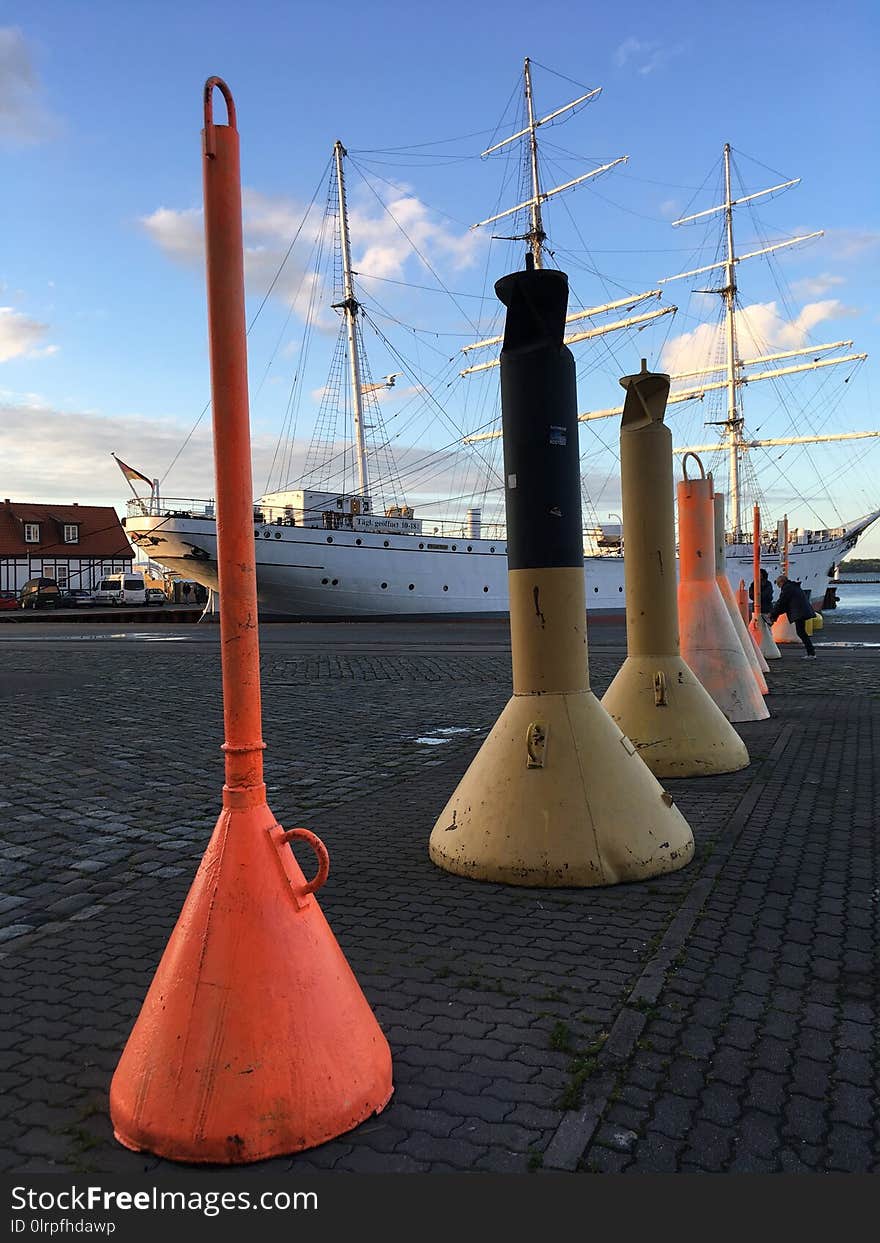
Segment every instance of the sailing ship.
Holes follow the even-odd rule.
[[[334,366],[338,381],[346,371],[345,399],[351,414],[352,442],[341,455],[325,423],[323,440],[315,433],[304,479],[263,494],[253,506],[259,602],[265,613],[308,619],[337,618],[504,616],[508,612],[506,540],[503,522],[485,523],[481,504],[471,503],[463,516],[444,520],[418,515],[401,494],[388,496],[388,486],[399,486],[377,396],[395,383],[397,372],[375,384],[366,369],[362,335],[363,305],[356,294],[345,178],[345,147],[335,142],[332,168],[341,297],[332,304],[342,318]],[[731,532],[728,538],[728,574],[734,586],[751,579],[752,545],[743,533],[742,463],[751,449],[880,434],[876,432],[760,440],[745,437],[741,394],[747,384],[804,370],[860,361],[866,356],[839,354],[851,341],[743,358],[737,344],[737,265],[754,254],[735,255],[733,209],[782,187],[734,199],[730,179],[730,148],[725,148],[725,203],[675,224],[723,213],[726,241],[725,259],[658,281],[656,288],[574,310],[568,317],[565,341],[570,346],[629,329],[638,330],[677,311],[673,305],[659,305],[665,282],[722,269],[725,283],[719,289],[725,313],[727,352],[720,365],[674,375],[670,405],[701,401],[716,390],[726,393],[727,409],[722,428],[729,473]],[[125,523],[128,535],[152,560],[218,591],[214,502],[162,498],[154,486],[149,501],[132,501]],[[600,95],[596,87],[539,119],[535,114],[530,60],[523,70],[524,125],[482,153],[483,158],[522,143],[527,192],[520,202],[479,222],[478,229],[510,217],[527,219],[526,229],[505,240],[525,243],[534,266],[543,267],[549,254],[543,207],[549,200],[627,161],[622,155],[548,190],[542,187],[538,134],[541,128],[573,113]],[[841,558],[879,515],[878,509],[849,524],[788,532],[784,524],[762,536],[762,560],[772,577],[787,555],[788,573],[819,599]],[[595,521],[584,530],[584,565],[588,612],[619,616],[624,610],[624,553],[622,529]],[[462,377],[494,372],[499,359],[470,363],[471,352],[497,350],[501,337],[491,335],[464,347]],[[501,436],[497,427],[461,437],[463,446],[480,446]],[[348,471],[349,446],[354,467],[350,484],[332,487],[334,461]],[[812,361],[761,372],[752,368],[810,353]],[[580,414],[583,423],[619,416],[622,406]],[[383,455],[386,465],[381,502],[372,470]],[[808,239],[799,237],[755,253],[764,253]],[[678,450],[715,452],[717,444]]]

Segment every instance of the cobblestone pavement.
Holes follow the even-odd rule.
[[[667,783],[696,834],[696,859],[681,872],[639,884],[588,890],[533,890],[470,882],[435,869],[427,857],[427,839],[436,817],[510,693],[510,659],[504,629],[461,630],[383,627],[267,628],[262,657],[269,803],[286,828],[305,823],[328,842],[333,868],[320,903],[392,1045],[395,1093],[385,1112],[320,1149],[239,1169],[242,1178],[270,1172],[869,1171],[880,1169],[880,1112],[877,1095],[878,725],[880,718],[880,649],[830,646],[811,663],[789,648],[771,668],[771,720],[741,727],[753,761],[731,776]],[[3,817],[0,972],[5,1014],[0,1040],[0,1080],[10,1107],[0,1135],[0,1167],[9,1171],[161,1172],[167,1163],[116,1145],[107,1114],[108,1083],[220,809],[222,721],[216,640],[205,636],[79,640],[73,635],[2,638],[0,698],[8,725],[0,757],[0,807]],[[591,680],[600,695],[623,658],[620,630],[591,635]],[[854,638],[828,626],[826,640]]]

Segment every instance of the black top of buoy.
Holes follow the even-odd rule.
[[[503,346],[503,350],[552,345],[562,348],[568,301],[568,279],[566,273],[553,269],[532,269],[514,272],[499,279],[494,286],[496,295],[507,308]]]

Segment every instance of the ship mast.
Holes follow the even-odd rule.
[[[527,123],[526,127],[495,144],[481,153],[485,158],[519,140],[527,140],[530,172],[531,197],[470,227],[476,229],[528,209],[530,226],[526,233],[496,239],[528,242],[528,255],[535,268],[543,268],[546,237],[541,206],[552,197],[566,191],[627,161],[629,157],[624,155],[547,191],[541,190],[538,156],[537,129],[599,97],[603,88],[595,88],[539,119],[535,119],[530,57],[524,60],[524,89]],[[611,322],[600,322],[564,338],[565,345],[592,339],[623,328],[640,326],[676,311],[671,304]],[[599,317],[613,310],[625,307],[630,311],[650,299],[661,299],[661,289],[652,289],[569,314],[566,323]],[[493,336],[462,347],[462,353],[500,345],[503,337]],[[460,375],[464,376],[498,367],[498,356],[486,362],[473,364],[461,370]],[[464,444],[501,437],[498,430],[465,438]]]
[[[359,491],[364,499],[369,499],[369,490],[363,417],[361,375],[357,333],[357,315],[360,305],[354,296],[350,245],[343,165],[343,157],[348,153],[338,139],[334,145],[338,193],[340,240],[342,255],[344,300],[333,307],[344,312],[347,331],[355,444]]]
[[[538,152],[531,80],[530,58],[526,57],[524,63],[524,83],[525,97],[528,119],[530,164],[532,191],[532,199],[530,205],[531,230],[527,235],[534,266],[537,270],[543,267],[543,244],[546,239],[542,220],[538,162]]]
[[[714,445],[682,446],[672,450],[676,455],[727,448],[729,462],[731,507],[735,536],[740,537],[742,524],[742,500],[739,456],[755,448],[779,447],[880,437],[879,430],[777,438],[755,439],[743,437],[744,420],[738,400],[738,391],[742,386],[848,363],[859,363],[867,358],[867,353],[848,353],[821,359],[820,354],[850,348],[854,342],[845,340],[764,354],[748,358],[738,357],[735,307],[737,292],[736,265],[750,259],[790,247],[823,236],[822,230],[797,236],[739,255],[735,253],[733,231],[733,208],[798,185],[801,179],[796,178],[738,198],[733,197],[731,179],[731,146],[725,143],[724,153],[724,203],[672,221],[674,227],[724,213],[727,255],[721,260],[661,279],[658,286],[723,268],[725,281],[721,288],[694,291],[719,294],[724,298],[727,346],[725,362],[720,365],[672,374],[669,379],[675,382],[726,372],[724,379],[672,390],[668,399],[668,406],[704,398],[709,392],[727,390],[727,416],[722,422],[723,439]],[[621,415],[624,407],[616,406],[579,414],[579,421],[586,422]],[[807,361],[788,366],[751,371],[752,366],[807,356]],[[489,438],[490,433],[472,439]]]
[[[733,229],[733,205],[731,191],[730,164],[730,144],[725,142],[724,151],[725,202],[725,219],[727,251],[726,282],[721,291],[725,304],[727,336],[727,384],[728,402],[727,419],[724,427],[728,450],[729,468],[729,489],[734,538],[738,540],[741,524],[741,512],[739,478],[739,448],[741,439],[742,419],[737,412],[737,371],[735,317],[736,286]]]

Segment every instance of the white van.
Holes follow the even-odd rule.
[[[146,592],[144,576],[129,572],[109,575],[101,579],[93,593],[93,599],[100,603],[142,605],[146,604]]]

